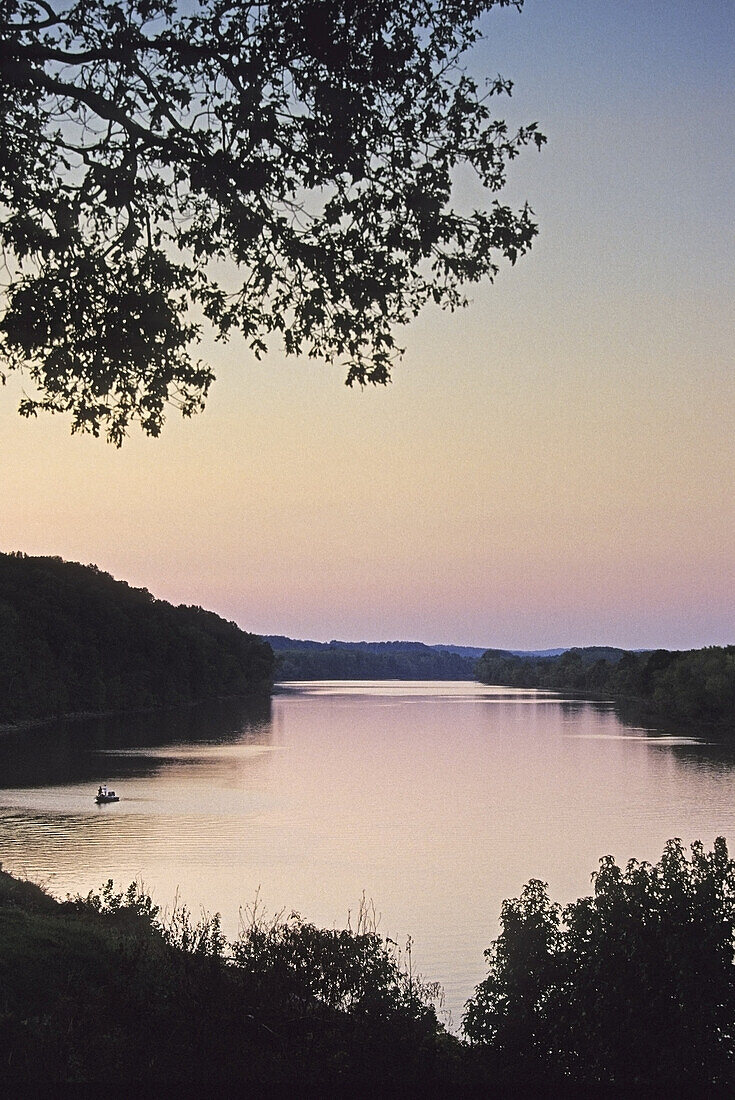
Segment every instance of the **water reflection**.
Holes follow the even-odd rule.
[[[516,896],[530,876],[549,881],[552,895],[564,901],[589,891],[589,876],[601,855],[656,859],[669,836],[706,841],[733,831],[735,756],[732,746],[682,730],[649,730],[642,721],[624,723],[611,705],[472,683],[322,682],[284,686],[270,704],[224,704],[190,711],[72,723],[0,738],[0,857],[8,867],[46,881],[59,894],[96,888],[112,875],[121,886],[140,875],[164,905],[177,894],[191,906],[221,911],[227,934],[236,934],[240,907],[259,894],[270,911],[294,908],[323,926],[343,925],[365,891],[382,914],[381,931],[398,939],[412,933],[418,966],[443,984],[455,1019],[484,970],[483,951],[495,934],[502,898]],[[121,803],[97,808],[92,801],[98,783],[106,780],[121,793]]]
[[[191,708],[68,720],[0,734],[0,788],[35,787],[89,781],[95,785],[106,778],[109,765],[104,762],[105,754],[115,758],[114,770],[115,776],[141,775],[149,769],[149,763],[138,762],[142,757],[175,758],[187,751],[183,746],[203,745],[269,744],[271,737],[271,699],[221,700]]]

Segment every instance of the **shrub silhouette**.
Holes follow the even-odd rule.
[[[669,840],[657,865],[631,860],[624,871],[607,855],[593,877],[594,893],[563,908],[549,901],[545,884],[533,879],[519,898],[503,903],[501,934],[488,951],[489,974],[468,1003],[463,1028],[473,1044],[488,1048],[507,1073],[514,1064],[524,1066],[524,1072],[592,1084],[602,1082],[629,1089],[651,1087],[693,1090],[735,1083],[735,986],[733,960],[735,920],[735,863],[729,858],[725,838],[719,837],[710,853],[697,841],[688,859],[680,839]]]

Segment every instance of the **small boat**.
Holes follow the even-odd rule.
[[[108,789],[107,785],[105,784],[99,786],[95,801],[98,805],[108,803],[119,802],[119,796],[117,796],[114,790]]]

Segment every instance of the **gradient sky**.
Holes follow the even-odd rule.
[[[735,409],[734,336],[735,5],[728,0],[644,0],[634,4],[595,0],[527,0],[524,12],[493,12],[472,69],[513,78],[514,97],[497,112],[515,122],[538,120],[550,141],[540,155],[530,151],[513,166],[507,200],[531,202],[542,231],[533,252],[491,286],[474,289],[471,308],[454,316],[429,309],[400,337],[408,349],[390,388],[350,392],[338,370],[275,356],[256,364],[240,342],[208,349],[218,377],[205,414],[185,423],[173,412],[160,440],[132,435],[120,452],[94,438],[72,437],[62,417],[23,421],[15,414],[20,388],[15,380],[0,391],[0,547],[89,562],[173,602],[199,603],[254,631],[324,639],[405,639],[517,648],[602,643],[631,647],[685,647],[735,642]]]

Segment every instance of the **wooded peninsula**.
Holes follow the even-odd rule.
[[[578,693],[594,697],[609,697],[639,708],[642,713],[674,721],[725,724],[735,723],[735,646],[714,647],[674,652],[661,649],[648,652],[631,652],[604,647],[573,648],[556,657],[521,657],[497,650],[489,650],[477,661],[476,676],[483,683]]]

